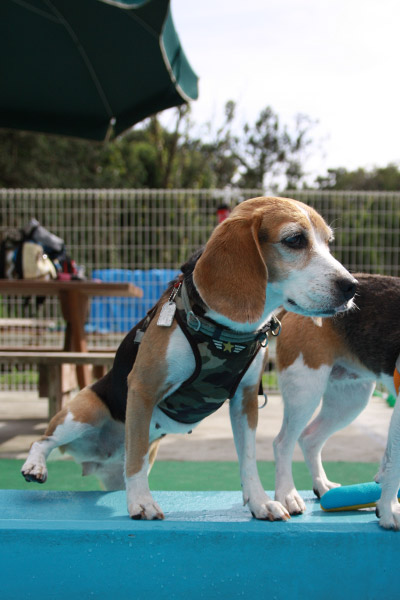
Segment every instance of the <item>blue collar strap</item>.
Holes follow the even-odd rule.
[[[242,342],[259,341],[261,345],[266,346],[268,343],[268,332],[275,336],[279,335],[281,327],[280,321],[273,315],[271,319],[261,328],[253,332],[239,333],[225,327],[223,327],[206,318],[195,315],[191,307],[185,284],[183,281],[179,291],[177,301],[180,296],[184,310],[186,314],[186,322],[189,328],[195,331],[199,331],[204,334],[215,339],[227,342]]]

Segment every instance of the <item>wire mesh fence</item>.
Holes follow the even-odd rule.
[[[91,348],[116,347],[126,333],[134,324],[137,310],[143,310],[156,301],[165,282],[174,274],[191,254],[205,243],[217,222],[217,209],[222,205],[232,208],[240,201],[262,194],[262,190],[77,190],[1,189],[0,194],[0,237],[4,236],[10,229],[24,227],[33,216],[45,227],[65,240],[68,253],[78,264],[84,266],[87,277],[97,276],[134,282],[146,291],[141,305],[137,299],[112,298],[112,319],[105,320],[105,314],[110,307],[106,300],[93,300],[87,326],[88,341]],[[336,238],[331,251],[352,272],[363,271],[399,276],[400,193],[352,192],[322,192],[303,190],[280,194],[298,199],[316,208],[334,229]],[[0,305],[0,319],[1,345],[13,347],[25,345],[61,348],[64,336],[64,324],[57,299],[49,298],[38,307],[35,300],[17,297],[2,297]],[[0,389],[32,389],[37,384],[36,372],[0,367]],[[267,387],[277,387],[274,372],[267,376]]]
[[[400,229],[400,193],[394,192],[337,192],[297,191],[291,193],[292,197],[302,201],[312,206],[322,214],[335,231],[335,241],[332,245],[332,253],[352,272],[370,272],[395,276],[399,276],[400,272],[399,253]]]

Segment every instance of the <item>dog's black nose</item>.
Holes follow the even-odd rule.
[[[358,280],[351,278],[344,278],[338,280],[336,282],[343,296],[346,301],[350,300],[355,294],[357,287]]]

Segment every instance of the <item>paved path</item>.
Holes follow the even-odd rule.
[[[323,459],[329,461],[379,462],[385,447],[388,428],[392,410],[381,398],[373,397],[365,411],[348,427],[331,437],[323,451]],[[46,427],[47,399],[38,399],[36,392],[0,393],[0,458],[25,458],[31,443],[43,433]],[[237,461],[230,424],[228,405],[224,405],[218,412],[206,419],[188,436],[167,436],[160,445],[158,460],[196,460],[203,461],[214,460]],[[257,440],[257,456],[259,460],[273,461],[272,441],[279,431],[283,412],[282,401],[280,395],[271,395],[267,406],[260,410]],[[302,460],[301,451],[297,447],[293,460]],[[53,452],[52,457],[59,456]]]

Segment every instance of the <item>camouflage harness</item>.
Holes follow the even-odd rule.
[[[268,331],[277,336],[280,329],[280,323],[275,317],[260,330],[250,333],[240,333],[220,326],[208,319],[195,315],[191,309],[184,282],[180,282],[175,286],[178,288],[174,296],[176,307],[175,318],[191,346],[195,358],[196,366],[192,375],[174,392],[157,405],[169,418],[182,423],[197,423],[220,408],[226,400],[233,397],[240,382],[261,348],[268,344]]]

